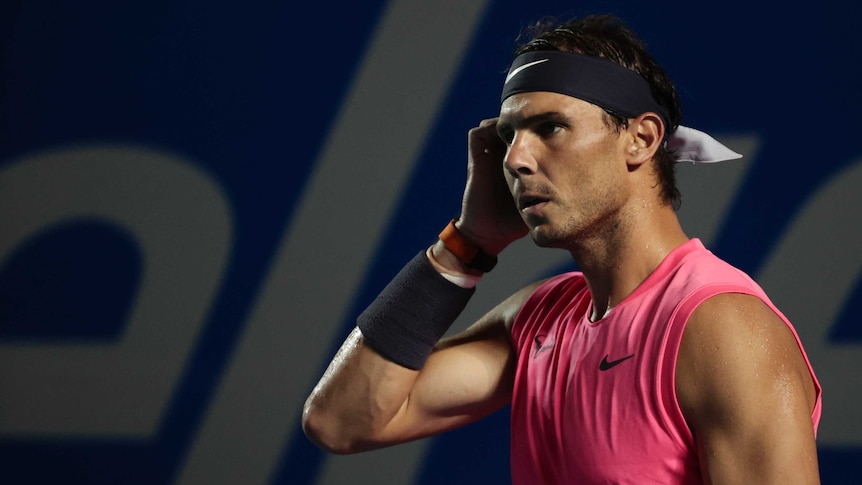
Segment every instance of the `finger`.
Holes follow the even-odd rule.
[[[470,140],[477,142],[484,147],[489,147],[498,148],[502,145],[502,141],[499,137],[496,131],[496,120],[485,120],[477,127],[470,130]]]
[[[491,126],[495,126],[497,123],[498,118],[494,116],[494,118],[485,119],[480,122],[479,127],[483,128]]]

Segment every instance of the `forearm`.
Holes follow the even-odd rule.
[[[427,254],[418,254],[399,273],[357,319],[357,327],[346,340],[307,401],[303,418],[306,433],[323,447],[336,452],[350,452],[384,445],[411,437],[412,426],[409,419],[396,421],[395,417],[404,412],[419,369],[423,368],[434,346],[461,312],[474,291],[460,287],[445,279],[429,260]]]
[[[351,453],[383,445],[383,436],[387,427],[404,407],[419,372],[393,363],[368,346],[357,327],[349,335],[305,403],[303,415],[303,427],[308,437],[323,448],[336,453]]]

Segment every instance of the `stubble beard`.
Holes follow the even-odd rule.
[[[595,244],[612,244],[617,239],[620,232],[625,226],[619,208],[610,208],[605,205],[594,204],[580,211],[566,210],[567,215],[560,224],[554,225],[552,221],[546,217],[527,225],[531,228],[530,234],[535,244],[540,247],[547,248],[566,249],[574,254],[586,249]]]

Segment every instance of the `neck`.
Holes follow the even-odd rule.
[[[635,213],[636,217],[622,217],[604,234],[598,234],[577,242],[575,246],[569,249],[579,268],[584,274],[593,299],[593,321],[600,319],[636,289],[658,266],[670,252],[688,240],[681,227],[673,209],[668,206],[656,206],[644,211],[642,205]]]

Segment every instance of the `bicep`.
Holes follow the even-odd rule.
[[[725,294],[708,299],[694,312],[685,329],[678,356],[676,380],[678,401],[695,438],[705,483],[818,483],[816,450],[811,414],[815,399],[813,380],[795,338],[781,319],[756,297],[737,294]]]

